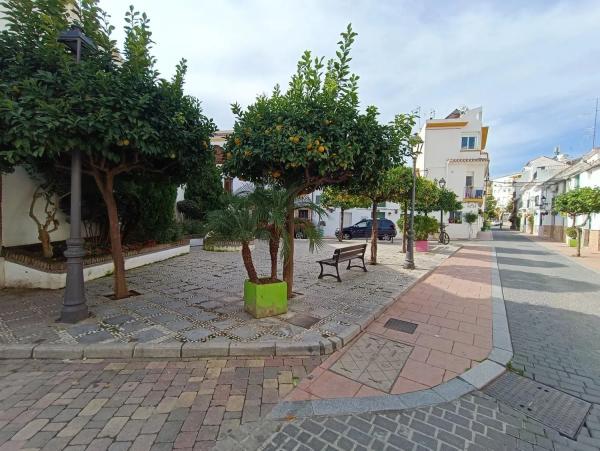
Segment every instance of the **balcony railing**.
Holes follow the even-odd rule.
[[[464,194],[463,198],[468,199],[483,199],[484,195],[484,188],[472,187],[467,186],[464,190]]]

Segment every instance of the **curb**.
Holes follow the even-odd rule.
[[[322,399],[303,401],[283,401],[276,405],[266,418],[274,420],[281,420],[293,417],[304,417],[324,415],[343,415],[402,410],[429,406],[445,402],[451,402],[466,394],[484,387],[503,374],[506,370],[506,364],[512,359],[513,353],[497,260],[495,247],[491,247],[492,263],[491,279],[492,289],[493,322],[492,350],[487,358],[476,366],[457,377],[430,389],[396,395],[392,395],[356,398]]]
[[[282,343],[278,342],[203,342],[125,343],[102,343],[86,345],[72,344],[0,344],[0,360],[13,359],[53,359],[57,360],[68,359],[121,359],[166,358],[174,359],[191,358],[240,357],[275,356],[289,357],[329,355],[343,348],[362,332],[394,302],[417,283],[425,280],[439,265],[430,269],[417,279],[406,285],[402,291],[392,295],[387,303],[379,305],[366,319],[351,325],[335,336],[307,341]],[[456,250],[446,257],[450,258],[464,246],[459,244]]]

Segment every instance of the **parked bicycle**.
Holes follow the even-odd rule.
[[[445,230],[446,230],[446,228],[445,224],[441,223],[440,226],[439,239],[439,243],[445,245],[449,244],[450,240],[450,238],[448,234]]]

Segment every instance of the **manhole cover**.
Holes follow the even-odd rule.
[[[381,337],[376,337],[365,333],[332,365],[331,370],[337,373],[374,388],[389,392],[413,349],[412,347]]]
[[[416,329],[418,325],[414,323],[401,320],[393,318],[390,318],[384,325],[386,328],[406,333],[413,334]]]
[[[485,393],[514,408],[532,418],[570,438],[575,438],[592,404],[553,388],[516,374],[507,372],[483,390]]]
[[[294,325],[308,329],[318,322],[320,321],[320,319],[309,315],[303,314],[295,314],[290,318],[286,320],[290,324]]]

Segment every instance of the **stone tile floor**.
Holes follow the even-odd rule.
[[[343,283],[338,283],[333,278],[317,279],[318,267],[316,260],[332,254],[334,248],[340,246],[336,241],[328,241],[324,247],[315,253],[308,253],[306,241],[298,240],[296,246],[295,271],[295,291],[299,294],[291,301],[286,315],[258,320],[244,312],[241,291],[245,274],[239,253],[206,252],[195,247],[190,254],[129,271],[127,275],[130,289],[138,291],[141,295],[118,301],[109,300],[106,295],[111,293],[112,279],[108,277],[86,283],[87,296],[93,317],[76,325],[58,324],[54,321],[59,315],[64,290],[0,289],[0,343],[42,343],[81,344],[123,342],[142,342],[159,343],[171,341],[194,342],[225,340],[238,342],[279,341],[301,342],[338,334],[342,330],[358,323],[389,302],[425,273],[438,265],[455,250],[456,246],[434,246],[432,252],[416,255],[417,270],[413,272],[402,269],[404,258],[399,244],[379,243],[380,265],[368,267],[369,271],[341,269]],[[259,242],[254,252],[258,272],[268,273],[269,261],[266,246]],[[315,323],[305,328],[298,325],[306,321]],[[348,241],[341,246],[357,243]]]
[[[354,342],[333,354],[285,398],[289,401],[297,401],[323,398],[328,399],[399,394],[427,389],[460,375],[487,357],[492,347],[491,248],[487,246],[466,244],[463,248],[445,261],[426,278],[404,293],[357,338]],[[400,320],[413,325],[415,329],[411,333],[394,330],[385,326],[389,320]]]
[[[100,360],[74,361],[2,361],[0,368],[0,450],[32,449],[53,450],[156,450],[185,449],[203,450],[210,449],[239,426],[263,419],[275,404],[288,393],[299,380],[322,362],[321,357],[257,358],[199,359],[191,361],[133,361],[129,362]]]

